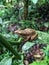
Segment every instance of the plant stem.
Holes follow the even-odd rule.
[[[9,42],[5,39],[7,38],[4,38],[0,33],[0,40],[1,44],[2,44],[10,51],[15,55],[18,60],[20,57],[21,56],[17,53],[19,52],[16,52]]]
[[[26,20],[28,16],[28,8],[29,0],[24,0],[24,20]]]

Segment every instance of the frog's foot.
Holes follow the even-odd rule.
[[[38,34],[33,35],[31,37],[31,41],[37,38],[38,36]]]

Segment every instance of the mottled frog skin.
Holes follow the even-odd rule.
[[[16,30],[15,33],[17,34],[25,37],[25,41],[30,40],[32,41],[33,40],[38,37],[38,33],[37,35],[36,30],[28,28],[27,28],[23,30]]]

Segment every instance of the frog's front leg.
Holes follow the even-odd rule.
[[[33,34],[35,35],[31,35],[31,41],[38,37],[38,34]]]
[[[20,45],[19,50],[19,52],[22,48],[22,47],[25,43],[27,41],[30,39],[30,36],[26,36],[25,38]]]

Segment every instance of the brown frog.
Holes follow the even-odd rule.
[[[29,40],[31,41],[38,37],[38,33],[37,35],[36,30],[28,28],[27,28],[23,30],[16,30],[15,33],[21,36],[25,37],[24,41],[22,42],[22,46],[24,43],[23,42],[25,42]]]
[[[30,38],[31,41],[35,39],[36,37],[37,39],[38,33],[37,35],[36,30],[28,28],[27,28],[23,30],[16,30],[15,33],[17,34],[25,37],[25,39],[29,40]]]

